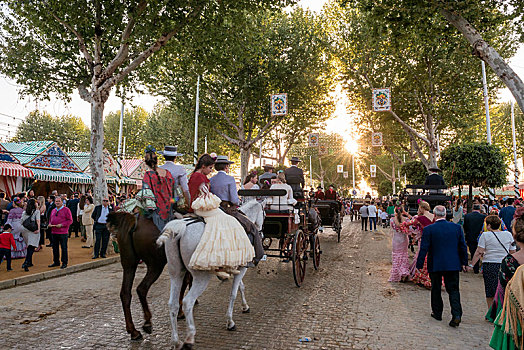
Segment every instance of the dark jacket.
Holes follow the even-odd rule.
[[[100,218],[102,210],[102,205],[97,205],[93,211],[92,215],[91,216],[94,221],[95,226],[98,222],[99,217]],[[108,206],[109,210],[109,213],[113,212],[114,210],[113,206],[111,205]]]
[[[75,198],[68,201],[67,202],[66,207],[70,210],[73,217],[74,218],[76,218],[78,215],[78,205],[80,200],[77,198]]]
[[[445,185],[445,182],[442,176],[438,174],[434,173],[429,175],[428,175],[425,180],[425,185]]]
[[[303,198],[303,188],[305,184],[304,176],[303,174],[303,170],[296,166],[292,166],[284,170],[284,172],[287,184],[292,188],[294,198]]]
[[[480,234],[483,230],[484,221],[487,216],[478,212],[473,212],[465,215],[464,220],[463,229],[464,227],[465,238],[468,243],[476,242]]]
[[[440,220],[424,228],[421,243],[420,249],[416,265],[417,269],[422,269],[427,254],[427,264],[428,272],[455,271],[459,271],[468,264],[467,248],[460,225],[444,220]]]

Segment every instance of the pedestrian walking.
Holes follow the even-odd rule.
[[[372,201],[370,205],[367,208],[368,212],[368,216],[370,231],[375,231],[377,230],[376,226],[377,222],[377,208],[374,201]]]
[[[80,233],[81,239],[82,242],[86,242],[86,237],[85,228],[83,224],[83,218],[85,202],[86,201],[86,197],[83,193],[79,198],[79,202],[77,208],[77,217],[79,224]]]
[[[480,204],[473,204],[473,212],[465,215],[463,229],[464,229],[465,239],[472,259],[477,248],[479,236],[483,231],[483,227],[486,216],[480,212],[481,208]],[[473,270],[475,274],[479,273],[479,263],[475,263]]]
[[[402,208],[398,207],[395,210],[395,216],[390,219],[393,233],[392,246],[392,266],[390,274],[389,282],[404,282],[408,279],[410,274],[409,268],[408,241],[409,229],[401,224],[407,220],[407,218],[403,216],[403,212]]]
[[[94,250],[92,259],[102,258],[106,258],[106,253],[109,240],[110,236],[110,233],[107,228],[107,215],[115,209],[109,203],[109,198],[104,198],[101,205],[96,206],[92,214],[92,218],[94,222],[94,228],[96,240],[95,241]]]
[[[51,229],[53,256],[53,263],[48,267],[53,267],[60,266],[60,259],[62,263],[61,268],[63,269],[67,267],[68,261],[68,238],[69,228],[73,221],[72,215],[70,211],[63,203],[62,197],[58,196],[55,199],[55,207],[51,212],[48,228],[49,226]],[[60,249],[61,251],[61,260],[60,257]]]
[[[498,281],[498,275],[502,261],[506,255],[516,252],[514,240],[511,233],[507,231],[501,231],[501,218],[491,215],[486,218],[487,231],[482,233],[479,239],[478,245],[471,263],[468,268],[473,270],[473,266],[482,258],[483,275],[485,290],[486,301],[489,309],[492,304],[496,292]]]
[[[32,258],[33,254],[35,250],[38,246],[40,241],[40,212],[38,208],[38,204],[35,198],[30,198],[27,203],[26,208],[22,215],[21,219],[22,225],[22,229],[21,233],[27,246],[27,254],[24,262],[22,267],[26,272],[29,271],[29,267],[33,267]]]
[[[11,252],[11,257],[14,259],[21,258],[25,258],[27,251],[27,246],[21,234],[22,230],[21,218],[24,211],[24,203],[19,197],[15,197],[13,204],[13,208],[9,212],[8,217],[6,223],[12,227],[12,232],[13,236],[16,243],[16,249]]]
[[[514,205],[514,199],[512,198],[508,198],[505,203],[505,206],[501,209],[499,213],[499,217],[503,220],[505,224],[508,229],[511,229],[511,225],[516,209]]]
[[[368,207],[366,203],[366,201],[359,210],[361,216],[362,230],[367,231],[368,215]]]
[[[91,248],[93,245],[93,229],[94,221],[92,217],[93,212],[95,208],[93,202],[93,198],[90,196],[86,196],[83,211],[82,219],[82,223],[85,229],[86,239],[86,243],[81,248]]]
[[[4,258],[7,262],[7,271],[12,271],[11,260],[11,246],[16,251],[16,244],[13,236],[11,232],[11,225],[5,223],[2,233],[0,233],[0,265]]]
[[[452,222],[461,225],[463,225],[464,219],[464,210],[462,205],[461,204],[460,199],[457,199],[453,208],[452,214],[453,214]]]
[[[465,271],[468,263],[467,248],[461,228],[458,224],[446,221],[446,208],[440,205],[435,207],[433,211],[436,220],[435,223],[424,228],[421,241],[421,245],[416,266],[418,270],[423,268],[426,255],[428,256],[427,265],[431,280],[431,305],[432,311],[431,316],[438,321],[442,320],[443,304],[441,294],[442,280],[444,278],[445,288],[449,296],[452,318],[449,325],[456,328],[460,323],[462,315],[462,309],[460,301],[459,280],[459,273],[461,270]]]

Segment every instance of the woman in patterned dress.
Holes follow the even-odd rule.
[[[397,207],[395,210],[395,216],[390,219],[391,227],[393,231],[392,248],[392,266],[390,274],[389,282],[405,282],[410,276],[409,272],[408,247],[409,239],[408,241],[409,229],[401,224],[408,220],[402,215],[403,211],[401,207]]]
[[[419,284],[429,289],[431,288],[431,282],[427,268],[427,256],[422,270],[417,270],[415,266],[420,248],[420,241],[422,237],[422,233],[424,228],[428,226],[434,222],[434,215],[430,212],[430,208],[429,204],[425,201],[419,201],[418,215],[411,220],[402,224],[408,227],[413,227],[416,233],[415,239],[418,243],[418,249],[413,261],[413,262],[410,266],[410,271],[412,279],[415,284]]]
[[[14,238],[16,245],[16,250],[11,251],[11,255],[12,259],[22,258],[26,258],[27,249],[27,245],[22,235],[23,228],[21,219],[24,211],[24,201],[19,198],[20,197],[15,197],[13,204],[13,208],[9,212],[8,217],[6,223],[11,225],[12,229],[12,234]]]
[[[145,151],[145,164],[152,170],[148,170],[144,175],[143,182],[143,187],[149,189],[154,193],[157,209],[151,213],[151,218],[160,231],[162,231],[164,227],[172,218],[172,205],[174,201],[174,184],[175,182],[170,172],[157,166],[158,162],[156,151],[152,146],[148,146]]]

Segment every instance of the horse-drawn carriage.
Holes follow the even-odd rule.
[[[331,227],[337,234],[337,241],[340,242],[340,238],[342,227],[342,203],[336,200],[312,200],[312,207],[316,208],[320,215],[322,222],[322,227]]]
[[[312,257],[313,265],[315,270],[319,269],[321,253],[320,242],[318,235],[318,229],[320,225],[320,220],[316,216],[316,212],[310,213],[310,207],[305,199],[297,199],[297,204],[292,209],[284,203],[272,203],[271,207],[266,206],[265,211],[265,217],[262,231],[263,233],[263,245],[267,257],[272,257],[279,258],[286,262],[291,261],[292,263],[294,280],[297,287],[300,287],[305,278],[306,268],[306,262]],[[266,190],[239,190],[238,193],[242,198],[255,197],[262,199],[265,197],[282,198],[288,193],[283,189],[268,189]],[[279,243],[277,247],[273,247],[274,240]]]
[[[449,205],[447,205],[453,198],[443,192],[448,188],[444,185],[406,185],[403,195],[406,200],[408,207],[408,211],[410,215],[416,215],[418,210],[418,202],[421,200],[427,201],[431,208],[433,208],[438,205],[446,206],[447,218],[449,221],[452,217],[452,212]]]

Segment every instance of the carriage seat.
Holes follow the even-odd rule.
[[[268,214],[292,214],[293,212],[293,210],[291,209],[282,209],[278,210],[270,209],[265,209],[265,213]]]

